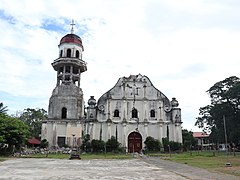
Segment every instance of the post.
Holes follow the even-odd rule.
[[[72,146],[72,150],[74,147],[74,138],[75,134],[72,134],[73,138]]]
[[[228,154],[227,141],[227,137],[226,126],[225,115],[223,115],[224,131],[225,137],[225,142],[226,154],[226,158],[227,162],[226,162],[225,166],[231,166],[231,164],[232,163],[228,162]]]

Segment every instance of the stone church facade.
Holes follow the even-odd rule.
[[[162,92],[155,88],[148,77],[140,74],[127,77],[120,77],[114,87],[101,96],[97,101],[91,96],[87,103],[87,107],[84,106],[83,92],[80,87],[81,73],[87,71],[87,67],[86,63],[82,58],[83,47],[81,38],[72,33],[64,36],[61,40],[59,46],[59,57],[53,61],[52,65],[57,74],[57,84],[53,91],[49,101],[48,115],[48,119],[42,123],[42,128],[41,139],[47,139],[50,146],[61,147],[65,145],[72,146],[80,146],[84,134],[89,134],[91,139],[97,139],[106,141],[114,135],[121,144],[121,146],[126,148],[126,152],[136,152],[144,148],[144,142],[147,136],[151,136],[162,141],[162,138],[168,137],[170,141],[173,141],[182,143],[181,112],[178,101],[174,98],[170,101]]]

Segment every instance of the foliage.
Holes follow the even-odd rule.
[[[101,140],[99,140],[93,139],[91,142],[92,152],[96,153],[97,152],[104,152],[105,150],[105,142]]]
[[[112,136],[110,140],[109,138],[108,141],[106,143],[106,148],[107,152],[114,152],[119,151],[120,147],[120,144],[114,136]]]
[[[24,144],[29,134],[28,126],[18,119],[13,117],[11,117],[5,114],[0,114],[0,144],[8,144],[8,152],[12,150],[14,146],[18,149],[23,144]]]
[[[199,112],[199,116],[196,121],[195,125],[202,129],[206,132],[210,132],[210,138],[215,142],[224,142],[224,127],[223,116],[226,120],[226,129],[227,133],[228,141],[232,143],[239,144],[240,142],[239,138],[240,134],[240,109],[238,109],[240,104],[240,80],[237,76],[232,76],[216,83],[207,91],[211,99],[211,104],[200,108]]]
[[[152,138],[154,137],[148,136],[144,142],[148,151],[152,152],[156,151],[160,151],[161,146],[161,142],[159,140]]]
[[[190,150],[188,149],[192,147],[190,146],[195,146],[196,144],[196,140],[193,136],[193,133],[192,132],[187,130],[188,129],[183,129],[182,131],[183,145],[184,150]]]
[[[0,104],[0,114],[6,114],[7,110],[8,112],[7,106],[4,106],[2,102]]]
[[[105,144],[105,142],[101,140],[92,139],[94,140],[90,141],[90,136],[91,135],[87,134],[83,136],[83,139],[81,147],[80,147],[82,151],[87,152],[99,153],[100,152],[105,152],[105,147],[107,152],[119,152],[120,150],[120,144],[113,135],[110,140],[109,138],[108,140]]]
[[[91,149],[90,136],[91,135],[87,134],[83,136],[83,139],[81,147],[80,147],[82,151],[89,152],[91,152]]]
[[[28,108],[23,111],[19,118],[26,124],[30,127],[30,136],[33,137],[39,137],[40,133],[41,135],[41,130],[42,120],[47,119],[47,111],[46,111],[43,109],[34,109]]]
[[[172,151],[180,151],[182,147],[181,145],[182,144],[177,142],[171,141],[170,142],[168,138],[162,138],[163,147],[165,152],[169,152],[169,150]]]
[[[46,139],[42,139],[44,140],[41,140],[40,147],[43,148],[47,148],[49,144],[47,140]]]

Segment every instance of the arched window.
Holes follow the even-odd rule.
[[[119,117],[119,110],[116,109],[114,112],[114,117]]]
[[[71,57],[71,49],[67,49],[67,57]]]
[[[76,58],[79,58],[79,52],[80,51],[76,50]]]
[[[132,113],[132,118],[138,118],[138,113],[137,109],[133,108]]]
[[[155,110],[151,110],[150,113],[150,117],[155,117]]]
[[[63,107],[62,110],[62,119],[66,119],[67,117],[67,108]]]
[[[60,52],[60,57],[62,57],[63,51],[62,49]]]

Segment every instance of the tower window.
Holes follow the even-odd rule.
[[[63,51],[62,49],[60,52],[60,57],[62,57]]]
[[[138,113],[137,109],[133,108],[132,113],[132,118],[138,118]]]
[[[155,117],[155,110],[151,110],[150,113],[150,117]]]
[[[63,72],[63,67],[60,67],[59,70],[59,74],[62,74]]]
[[[67,49],[67,57],[71,57],[71,49]]]
[[[68,75],[65,76],[65,81],[70,81],[70,76]]]
[[[76,50],[76,58],[79,58],[79,52],[80,51]]]
[[[67,108],[63,107],[62,110],[62,119],[66,119],[67,117]]]
[[[66,70],[65,71],[66,73],[70,73],[70,66],[66,66]]]
[[[116,109],[114,112],[114,117],[119,117],[119,110]]]
[[[73,74],[78,74],[78,68],[77,67],[73,67]]]

